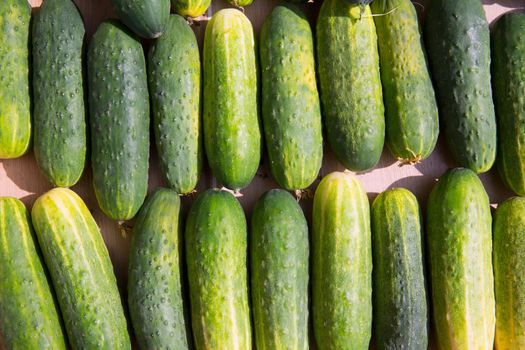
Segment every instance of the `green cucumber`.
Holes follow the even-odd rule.
[[[457,163],[478,173],[486,172],[492,167],[496,154],[496,122],[491,87],[490,60],[490,33],[481,0],[431,0],[428,6],[425,24],[425,37],[432,74],[435,84],[442,125],[448,146]]]
[[[92,38],[88,52],[88,73],[92,156],[93,184],[98,202],[103,212],[112,219],[125,220],[135,217],[147,194],[149,157],[149,100],[144,53],[141,44],[116,21],[106,21],[101,24]]]
[[[228,0],[229,3],[234,6],[239,7],[245,7],[251,4],[255,0]]]
[[[130,349],[131,346],[122,304],[109,254],[99,229],[89,210],[79,196],[69,189],[56,188],[37,198],[32,210],[32,220],[40,246],[54,286],[70,342],[74,349]]]
[[[317,177],[323,159],[322,121],[315,72],[314,47],[310,25],[305,15],[292,4],[284,4],[275,7],[265,21],[261,30],[260,54],[262,77],[262,111],[265,137],[271,171],[279,186],[289,190],[297,190],[309,187]]]
[[[54,299],[51,285],[47,278],[39,253],[37,243],[32,230],[29,214],[24,204],[15,198],[5,197],[0,197],[0,342],[0,348],[11,349],[66,349],[67,341],[61,325],[58,307]]]
[[[313,230],[312,241],[313,257],[312,264],[313,268],[312,295],[313,328],[317,345],[319,350],[344,349],[368,349],[372,330],[372,264],[370,210],[367,195],[358,180],[348,173],[335,172],[328,175],[321,181],[315,193],[313,208]]]
[[[325,0],[321,8],[317,22],[317,53],[321,100],[327,139],[336,157],[346,168],[356,171],[362,171],[372,168],[378,163],[384,146],[385,130],[385,123],[376,30],[369,6],[350,4],[345,0]],[[364,11],[363,17],[360,11]]]
[[[257,99],[257,66],[255,42],[253,29],[249,20],[241,11],[234,9],[223,9],[216,13],[209,22],[206,29],[204,44],[204,96],[203,119],[205,148],[209,164],[217,180],[225,186],[233,190],[242,189],[250,183],[258,168],[261,156],[261,132],[259,126]]]
[[[437,103],[430,75],[420,34],[417,14],[413,4],[410,0],[376,0],[371,6],[378,35],[381,74],[385,106],[386,132],[386,142],[392,154],[403,163],[413,164],[429,157],[435,147],[439,131],[439,119]]]
[[[491,216],[489,200],[482,183],[473,171],[463,168],[456,168],[448,171],[440,178],[430,194],[427,211],[427,236],[431,278],[434,324],[440,349],[493,349],[495,319],[494,283],[492,264],[492,245]]]
[[[201,101],[201,72],[199,48],[194,32],[184,18],[174,14],[169,20],[164,35],[155,41],[150,50],[148,60],[148,75],[153,115],[153,123],[157,148],[162,171],[170,187],[180,194],[186,194],[192,192],[197,185],[201,174],[203,154],[200,111]]]
[[[138,215],[134,225],[129,266],[128,291],[128,301],[131,319],[137,340],[142,349],[188,349],[188,342],[183,307],[181,280],[181,229],[180,200],[177,193],[160,187],[148,196]]]
[[[33,60],[34,131],[34,150],[36,161],[48,180],[57,187],[70,187],[77,183],[84,171],[87,153],[87,126],[84,84],[83,50],[85,31],[83,21],[77,8],[71,0],[46,0],[34,17],[32,28]]]
[[[139,36],[145,38],[155,38],[160,36],[164,31],[168,21],[170,12],[170,0],[111,0],[114,9],[117,14],[124,24],[130,28],[135,33]]]
[[[244,350],[250,349],[252,345],[248,290],[247,252],[247,230],[244,212],[236,198],[229,192],[211,189],[199,195],[189,211],[185,232],[186,257],[188,270],[193,334],[197,349],[233,349]]]
[[[499,171],[506,185],[518,195],[525,196],[525,36],[525,13],[514,12],[502,16],[493,27],[492,38],[492,65],[493,89],[498,127],[498,152],[497,159]]]
[[[31,8],[26,0],[2,0],[0,4],[0,124],[0,158],[16,158],[22,156],[28,150],[31,138],[31,118],[29,74],[30,55],[29,51],[30,43],[30,26]]]
[[[309,270],[309,240],[307,223],[302,210],[293,196],[284,190],[275,189],[265,193],[256,202],[251,221],[250,251],[251,261],[251,289],[256,349],[260,350],[271,349],[308,349],[308,292]]]
[[[494,243],[493,251],[496,306],[496,325],[495,346],[497,350],[525,349],[525,198],[515,197],[500,204],[494,215],[493,235]]]
[[[204,14],[207,10],[211,4],[211,0],[171,0],[172,6],[176,13],[182,16],[194,18],[198,17]]]
[[[428,344],[427,319],[427,303],[424,272],[424,264],[422,244],[422,225],[419,206],[417,199],[411,192],[405,189],[393,189],[382,193],[373,201],[371,213],[372,229],[373,264],[373,308],[374,312],[373,323],[375,341],[377,349],[427,349]]]

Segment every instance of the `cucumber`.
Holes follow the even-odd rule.
[[[306,189],[316,179],[322,163],[323,154],[322,125],[320,105],[315,73],[314,46],[310,25],[305,15],[292,4],[282,4],[274,8],[263,24],[261,31],[260,56],[262,76],[262,110],[264,130],[271,171],[279,186],[289,190]]]
[[[194,32],[184,18],[174,14],[170,19],[164,35],[155,41],[150,50],[148,60],[148,75],[152,106],[154,127],[156,144],[162,171],[170,187],[180,194],[188,194],[194,190],[199,180],[202,168],[202,161],[203,155],[200,111],[201,101],[201,72],[199,48]]]
[[[263,194],[256,202],[251,221],[250,251],[251,261],[251,287],[254,327],[256,348],[260,350],[271,349],[308,349],[308,292],[309,270],[309,240],[307,223],[302,210],[293,196],[284,190],[274,189]]]
[[[516,197],[508,200],[498,206],[494,218],[493,232],[494,238],[494,247],[493,251],[496,306],[496,324],[495,347],[500,350],[521,349],[525,348],[525,198]]]
[[[172,6],[176,13],[182,16],[195,18],[200,16],[204,14],[207,10],[211,4],[211,0],[171,0]]]
[[[369,202],[366,193],[357,179],[347,173],[335,172],[326,176],[319,185],[315,193],[313,208],[313,232],[312,237],[313,257],[312,264],[313,268],[312,295],[313,328],[318,349],[368,349],[372,330],[372,262],[370,216]]]
[[[69,187],[75,185],[82,175],[86,164],[87,148],[87,124],[84,85],[83,51],[85,32],[83,21],[77,8],[71,0],[46,0],[34,17],[32,26],[34,116],[34,150],[36,161],[46,177],[56,187]]]
[[[429,157],[436,145],[439,132],[439,119],[437,103],[430,75],[420,34],[417,14],[413,4],[410,0],[376,0],[371,6],[379,39],[378,41],[382,83],[385,103],[386,135],[386,142],[392,154],[403,163],[414,164]]]
[[[350,4],[345,0],[325,0],[321,8],[317,22],[317,51],[320,92],[327,140],[336,157],[346,168],[356,171],[363,171],[374,167],[379,160],[384,146],[385,130],[384,110],[377,44],[376,30],[369,6],[362,7],[355,4]],[[360,11],[364,11],[363,17]]]
[[[31,136],[31,117],[29,75],[30,54],[29,50],[30,44],[30,26],[31,8],[26,0],[5,0],[0,2],[0,50],[0,159],[16,158],[25,154],[29,147]]]
[[[55,188],[39,197],[32,208],[32,220],[39,243],[54,286],[71,346],[75,349],[130,349],[131,346],[122,304],[109,254],[99,229],[90,212],[80,197],[69,189]]]
[[[481,182],[473,171],[463,168],[456,168],[448,171],[440,178],[430,194],[427,211],[427,238],[431,277],[434,324],[440,349],[493,349],[495,316],[492,258],[492,246],[491,217],[489,200]]]
[[[497,161],[500,174],[506,185],[518,195],[525,196],[525,68],[525,26],[525,14],[516,12],[503,15],[494,25],[492,35],[492,69],[494,98],[497,118],[499,137]]]
[[[223,9],[216,13],[209,22],[206,29],[204,44],[204,94],[203,119],[205,148],[209,164],[217,180],[225,186],[233,190],[239,190],[248,185],[254,177],[259,165],[261,154],[261,132],[259,126],[257,99],[257,70],[256,51],[253,28],[249,20],[241,11],[234,9]]]
[[[116,21],[106,21],[101,24],[92,38],[88,52],[88,69],[90,116],[92,155],[93,184],[96,196],[101,209],[109,217],[116,220],[126,220],[135,216],[144,201],[147,192],[149,157],[149,101],[144,53],[141,44]]]
[[[148,196],[138,215],[134,225],[129,266],[128,291],[128,301],[131,319],[137,340],[142,349],[188,349],[188,345],[183,307],[181,280],[181,231],[180,199],[176,192],[163,188],[159,188]]]
[[[196,349],[251,349],[251,331],[248,295],[247,247],[247,232],[246,221],[242,207],[232,194],[228,192],[211,189],[200,194],[190,209],[185,230],[185,243],[189,282],[193,334]]]
[[[427,349],[428,344],[427,319],[428,314],[424,272],[424,263],[422,245],[422,225],[419,206],[417,199],[411,192],[405,189],[393,189],[382,193],[374,200],[371,211],[372,231],[373,263],[373,320],[374,336],[377,349]]]
[[[234,6],[239,7],[245,7],[251,4],[255,0],[228,0],[229,3]]]
[[[489,28],[481,2],[477,0],[431,0],[428,6],[425,24],[425,37],[431,70],[434,80],[443,129],[448,146],[457,163],[478,173],[486,172],[493,166],[496,153],[496,124],[494,106],[492,99],[490,65],[490,37]]]
[[[159,37],[164,31],[168,21],[170,12],[170,0],[111,0],[111,2],[115,11],[124,24],[132,30],[136,34],[141,37],[150,39]]]
[[[0,347],[7,349],[66,349],[67,343],[61,324],[58,307],[55,302],[51,286],[47,278],[39,253],[37,243],[32,230],[29,214],[24,204],[15,198],[5,197],[0,197],[0,342]]]

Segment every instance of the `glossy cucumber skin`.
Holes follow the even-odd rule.
[[[275,7],[265,21],[261,30],[260,57],[262,77],[262,106],[263,124],[271,171],[278,184],[287,190],[297,190],[309,187],[317,177],[323,159],[322,121],[315,72],[314,44],[310,25],[305,15],[292,4],[284,4]]]
[[[211,0],[171,0],[172,6],[176,13],[182,16],[194,18],[203,15],[207,10],[211,4]]]
[[[128,27],[136,34],[141,37],[150,39],[159,37],[164,31],[168,21],[170,12],[170,0],[111,0],[114,10],[127,27]]]
[[[370,7],[375,15],[374,20],[377,29],[382,83],[385,102],[386,136],[386,142],[392,154],[403,163],[415,164],[429,157],[435,147],[439,132],[439,119],[437,103],[427,63],[415,8],[410,0],[375,0]]]
[[[374,201],[371,209],[372,233],[373,261],[373,286],[374,334],[377,349],[427,349],[428,341],[427,302],[424,271],[424,261],[422,245],[422,224],[419,205],[415,196],[409,190],[398,188],[381,193]]]
[[[55,302],[51,285],[47,278],[39,252],[38,245],[32,229],[29,213],[23,203],[17,199],[8,197],[0,197],[0,341],[0,345],[8,349],[67,349],[67,340],[61,324],[59,309]]]
[[[46,0],[34,17],[32,25],[33,64],[34,128],[34,150],[36,161],[46,177],[56,187],[70,187],[77,183],[84,171],[87,153],[87,107],[85,103],[83,53],[85,30],[79,11],[71,0]]]
[[[5,0],[0,3],[0,50],[0,159],[18,158],[25,154],[29,147],[31,138],[31,110],[29,76],[30,52],[30,26],[31,8],[26,0]]]
[[[314,197],[312,247],[313,258],[312,305],[314,334],[319,350],[346,349],[368,349],[372,330],[372,257],[370,215],[369,203],[366,193],[357,179],[348,173],[337,172],[327,175],[319,184]]]
[[[427,7],[427,13],[425,23],[425,39],[432,75],[435,85],[441,121],[448,147],[459,166],[469,168],[477,173],[487,172],[492,166],[496,156],[496,121],[492,96],[490,66],[490,37],[489,28],[481,2],[477,0],[432,0]]]
[[[204,57],[203,118],[205,149],[209,165],[218,181],[232,190],[239,190],[247,186],[253,178],[258,168],[261,156],[261,133],[258,114],[257,69],[256,49],[253,29],[249,20],[241,11],[234,9],[223,9],[216,13],[209,22],[206,29],[204,44]]]
[[[163,188],[158,188],[148,196],[138,215],[134,225],[129,266],[128,289],[128,302],[135,335],[142,349],[188,349],[188,344],[182,295],[181,271],[182,265],[180,255],[182,247],[182,217],[180,213],[180,199],[177,193],[171,190]]]
[[[185,231],[186,256],[188,271],[193,333],[196,349],[216,349],[223,350],[234,349],[243,350],[252,348],[248,285],[247,256],[248,242],[246,222],[243,210],[236,198],[229,192],[211,189],[199,195],[192,206],[188,215]]]
[[[525,30],[525,14],[517,12],[513,12],[502,16],[493,27],[492,36],[492,55],[493,89],[498,127],[498,148],[497,163],[499,172],[506,185],[518,195],[525,196],[525,38],[523,34]]]
[[[302,210],[293,196],[284,190],[275,189],[267,192],[260,197],[256,203],[251,222],[250,250],[251,262],[251,289],[255,339],[257,350],[284,349],[308,349],[308,292],[309,270],[309,240],[307,223]]]
[[[156,144],[162,171],[170,187],[180,194],[187,194],[193,191],[197,185],[202,171],[203,154],[201,116],[201,77],[200,54],[195,34],[185,19],[178,15],[172,15],[169,20],[165,32],[151,47],[148,58],[148,78],[151,97]]]
[[[70,343],[73,349],[131,349],[126,320],[110,257],[99,229],[89,210],[79,196],[69,189],[55,188],[39,197],[32,208],[32,219],[38,241],[55,290]]]
[[[482,183],[473,171],[463,168],[457,168],[448,171],[440,178],[430,194],[427,211],[427,239],[430,267],[434,324],[440,349],[492,349],[494,340],[495,315],[494,284],[492,262],[492,242],[491,217],[489,200]]]
[[[93,180],[93,185],[98,202],[103,212],[109,217],[116,220],[126,220],[135,216],[144,201],[147,191],[149,159],[149,101],[144,53],[140,43],[116,21],[108,21],[101,24],[92,38],[88,52],[88,71],[89,93]]]
[[[321,8],[317,23],[317,64],[325,129],[328,142],[337,159],[349,170],[362,171],[372,168],[378,163],[383,149],[385,136],[385,124],[383,98],[379,65],[376,30],[369,6],[363,8],[359,5],[350,4],[345,0],[325,0]],[[359,15],[364,10],[363,16]]]

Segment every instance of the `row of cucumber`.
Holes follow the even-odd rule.
[[[133,231],[129,264],[128,303],[131,322],[138,343],[142,349],[252,349],[252,342],[259,349],[309,349],[309,312],[313,322],[313,333],[318,349],[368,349],[373,334],[377,349],[427,349],[430,308],[426,300],[432,300],[432,323],[439,349],[492,349],[495,341],[496,349],[522,349],[525,344],[525,198],[515,197],[501,204],[492,218],[488,197],[476,173],[464,168],[448,170],[439,180],[429,196],[425,235],[417,198],[407,189],[393,189],[380,194],[370,207],[367,195],[358,181],[348,173],[331,173],[322,180],[315,193],[311,233],[300,206],[289,192],[277,189],[265,193],[257,201],[251,219],[250,234],[242,207],[231,192],[213,189],[201,193],[190,208],[187,218],[183,219],[180,196],[172,190],[160,188],[149,195],[137,218]],[[31,218],[22,203],[12,198],[0,198],[0,336],[9,349],[61,349],[70,344],[73,349],[128,349],[130,342],[122,305],[108,253],[97,225],[82,200],[72,190],[59,188],[40,196],[33,206]],[[431,289],[427,290],[425,260],[429,262],[428,278]]]

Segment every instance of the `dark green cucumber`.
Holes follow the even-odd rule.
[[[427,303],[424,272],[424,264],[422,244],[422,227],[418,202],[415,196],[409,191],[405,189],[394,189],[382,193],[374,200],[371,211],[372,227],[373,269],[373,307],[374,315],[373,320],[375,341],[377,349],[427,349],[428,344],[427,319]]]
[[[209,164],[217,180],[230,189],[238,190],[248,185],[254,177],[259,165],[261,154],[261,132],[259,126],[257,99],[257,66],[255,42],[253,29],[249,20],[241,11],[234,9],[223,9],[215,14],[207,25],[204,44],[204,98],[203,119],[205,148]]]
[[[58,307],[55,302],[51,286],[46,276],[32,229],[29,214],[24,204],[14,198],[0,196],[0,348],[4,345],[5,349],[66,349],[67,341],[61,325]]]
[[[325,0],[321,8],[317,23],[317,48],[318,70],[325,128],[328,141],[336,157],[346,168],[357,171],[363,171],[374,167],[379,160],[383,149],[385,134],[384,109],[379,64],[376,29],[369,7],[349,3],[345,0]],[[364,15],[359,15],[364,8]]]
[[[370,216],[369,202],[366,193],[357,179],[348,173],[336,172],[328,175],[321,181],[315,193],[313,209],[313,233],[312,238],[313,264],[312,298],[313,326],[317,346],[319,350],[352,349],[368,349],[372,330],[372,262]]]
[[[516,12],[503,15],[494,25],[492,35],[492,65],[493,89],[498,127],[498,152],[497,159],[499,171],[506,185],[518,195],[525,196],[525,35],[525,14]]]
[[[87,150],[87,124],[84,87],[83,49],[85,31],[83,21],[77,8],[71,0],[46,0],[34,17],[32,27],[33,61],[34,133],[34,150],[37,163],[49,181],[54,185],[60,187],[70,187],[77,183],[85,169]]]
[[[263,194],[256,203],[251,221],[250,253],[251,259],[251,289],[256,349],[260,350],[281,349],[308,349],[308,291],[309,269],[309,247],[308,226],[302,210],[293,196],[284,190],[274,189]]]
[[[489,200],[482,183],[473,171],[463,168],[456,168],[448,171],[440,178],[430,194],[427,211],[427,236],[431,278],[434,324],[440,349],[493,349],[495,318],[494,283],[492,265],[492,246],[491,217]]]
[[[185,232],[185,242],[189,281],[193,335],[197,349],[228,349],[249,350],[252,346],[248,290],[247,251],[247,232],[246,221],[243,210],[236,198],[228,192],[211,189],[199,195],[189,211]]]
[[[442,124],[449,149],[459,165],[479,173],[487,172],[493,165],[496,154],[496,124],[494,106],[492,99],[490,65],[490,33],[484,10],[480,0],[431,0],[428,5],[425,23],[425,41],[427,48],[439,106]]]
[[[371,6],[378,35],[381,75],[385,105],[386,133],[386,142],[393,155],[403,163],[415,164],[427,158],[435,148],[439,131],[439,121],[438,108],[421,38],[416,10],[410,0],[376,0]]]
[[[128,290],[128,301],[132,323],[138,343],[142,349],[188,349],[181,285],[181,232],[180,199],[176,192],[160,187],[148,196],[137,217],[133,231],[129,267]]]
[[[271,171],[278,184],[285,189],[294,190],[308,188],[317,177],[323,159],[322,121],[315,72],[314,45],[310,25],[305,15],[292,4],[284,4],[275,7],[265,21],[261,31],[260,53],[262,77],[262,112],[264,129]]]
[[[30,45],[30,26],[31,8],[26,0],[2,0],[0,4],[0,134],[0,158],[16,158],[25,154],[29,147],[31,136],[31,129],[29,71],[30,57],[29,49]]]
[[[112,219],[125,220],[134,217],[140,208],[147,193],[149,157],[149,101],[144,53],[141,44],[116,21],[108,21],[101,24],[92,38],[88,52],[88,73],[92,156],[93,182],[95,193],[102,211]]]
[[[46,264],[49,269],[54,288],[56,293],[69,339],[73,349],[130,349],[131,346],[122,304],[109,254],[99,229],[89,210],[79,196],[69,189],[56,188],[37,198],[32,210],[32,220]]]
[[[168,21],[170,12],[170,0],[111,0],[114,10],[125,25],[129,27],[134,33],[143,38],[155,38],[160,36],[164,31]]]
[[[498,206],[494,218],[493,232],[494,238],[493,256],[496,304],[496,325],[495,346],[497,350],[525,349],[525,198],[516,197],[508,200]]]
[[[152,103],[153,121],[157,148],[163,173],[170,187],[180,194],[187,194],[194,190],[200,178],[203,157],[200,109],[201,103],[201,71],[199,47],[194,33],[185,19],[177,15],[173,15],[169,20],[166,30],[163,36],[156,40],[149,52],[148,77]]]
[[[203,15],[211,4],[211,0],[171,0],[172,6],[175,12],[181,16],[190,17],[194,18]]]

